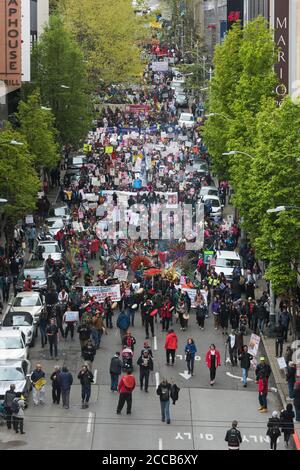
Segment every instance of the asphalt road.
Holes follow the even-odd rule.
[[[49,350],[41,348],[39,337],[34,348],[30,349],[30,359],[33,366],[37,361],[41,361],[47,377],[46,406],[33,408],[32,401],[25,413],[25,435],[21,436],[7,430],[5,426],[0,427],[0,449],[134,449],[215,449],[226,449],[225,432],[233,419],[237,419],[244,439],[242,449],[267,449],[266,423],[274,409],[280,410],[280,404],[277,392],[269,391],[269,412],[264,414],[258,412],[257,385],[251,380],[246,389],[241,386],[241,367],[233,367],[228,363],[224,366],[224,337],[220,332],[213,329],[211,317],[206,320],[204,332],[199,329],[192,315],[187,332],[179,331],[179,324],[173,325],[179,339],[179,346],[175,366],[165,366],[164,336],[159,323],[155,325],[156,337],[150,340],[154,355],[154,371],[151,375],[149,393],[140,391],[139,385],[133,393],[133,404],[132,415],[127,417],[124,410],[121,416],[115,414],[119,394],[110,391],[110,377],[108,372],[111,356],[121,347],[119,331],[116,327],[108,331],[108,335],[102,338],[101,347],[96,356],[93,366],[96,382],[92,387],[92,395],[89,409],[81,410],[81,388],[77,379],[78,372],[82,364],[78,334],[74,340],[60,340],[58,365],[67,365],[74,376],[74,383],[72,387],[69,410],[62,409],[61,405],[52,405],[50,377],[55,361],[49,359]],[[180,388],[179,400],[175,406],[171,405],[171,425],[160,422],[160,409],[159,400],[155,392],[156,384],[163,377],[175,381]],[[209,374],[204,361],[206,350],[213,341],[221,353],[222,365],[217,372],[217,378],[214,387],[210,386]],[[187,379],[180,375],[186,370],[183,352],[186,338],[190,336],[194,338],[198,350],[194,377]],[[131,330],[137,341],[134,357],[135,365],[146,336],[138,313],[135,325]],[[133,370],[138,380],[138,368],[136,364]],[[279,442],[279,450],[284,449],[283,443]],[[271,379],[270,387],[274,386]]]

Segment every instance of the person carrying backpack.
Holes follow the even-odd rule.
[[[278,417],[278,413],[277,411],[273,411],[272,416],[269,420],[267,426],[268,427],[266,435],[269,436],[270,440],[270,449],[273,450],[277,450],[277,442],[278,438],[281,434],[280,427],[280,420]]]
[[[225,438],[225,440],[228,444],[228,450],[239,450],[240,444],[242,443],[242,439],[240,431],[237,428],[238,423],[235,419],[232,423],[232,427],[227,432]]]
[[[132,404],[132,393],[136,385],[135,377],[132,375],[131,371],[127,371],[126,375],[123,376],[120,381],[118,386],[118,390],[120,394],[118,403],[117,408],[117,414],[121,414],[121,412],[124,406],[125,402],[127,403],[127,414],[131,414]]]
[[[283,432],[284,436],[284,438],[285,446],[288,447],[290,437],[295,431],[294,426],[294,422],[295,414],[293,410],[293,407],[291,403],[288,403],[285,410],[282,410],[280,414],[281,431]]]
[[[170,412],[169,408],[170,404],[171,386],[172,385],[166,381],[168,380],[164,379],[163,379],[161,383],[159,385],[156,392],[160,399],[162,422],[167,422],[167,424],[171,424],[170,416]]]
[[[7,426],[8,429],[11,429],[12,425],[12,407],[13,401],[16,397],[15,386],[14,384],[11,384],[9,390],[5,392],[4,400],[4,404],[5,414]]]
[[[15,397],[12,404],[12,409],[13,427],[16,433],[19,433],[19,428],[21,434],[25,434],[24,429],[23,431],[24,425],[24,415],[25,403],[23,398],[21,398]]]
[[[176,384],[172,382],[170,396],[172,400],[172,404],[175,405],[176,401],[178,401],[179,397],[179,393],[180,389]]]

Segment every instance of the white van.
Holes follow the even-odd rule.
[[[218,274],[223,273],[228,280],[231,280],[232,278],[233,271],[235,267],[240,267],[242,276],[243,275],[243,271],[241,259],[238,253],[232,251],[220,250],[222,251],[217,251],[215,268],[215,272]]]

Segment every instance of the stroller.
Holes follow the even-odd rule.
[[[123,371],[130,371],[130,373],[133,369],[133,354],[132,349],[126,346],[125,346],[121,354],[123,365]]]

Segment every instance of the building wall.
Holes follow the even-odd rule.
[[[38,0],[37,17],[37,30],[38,40],[44,29],[45,25],[47,25],[49,20],[49,0]]]

